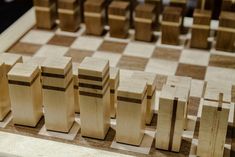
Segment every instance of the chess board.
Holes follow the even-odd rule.
[[[100,37],[85,34],[85,26],[81,25],[80,29],[76,33],[63,32],[56,26],[51,30],[43,30],[37,29],[34,25],[35,22],[33,8],[21,21],[27,20],[32,20],[22,33],[17,33],[18,39],[11,43],[5,51],[5,53],[21,54],[25,63],[33,57],[42,57],[65,56],[72,57],[74,64],[78,64],[87,56],[91,56],[110,60],[110,66],[121,68],[120,80],[128,79],[135,70],[157,73],[158,80],[156,96],[155,114],[150,126],[147,126],[147,130],[154,132],[156,128],[158,104],[158,100],[161,89],[165,83],[169,75],[184,76],[192,77],[192,83],[189,104],[188,129],[184,131],[182,145],[179,153],[173,153],[154,149],[154,141],[150,144],[151,148],[149,154],[142,154],[141,152],[129,151],[119,149],[115,149],[111,147],[115,138],[115,119],[112,119],[112,126],[107,135],[104,141],[81,137],[80,131],[75,138],[71,140],[55,137],[46,136],[39,133],[43,127],[44,123],[44,118],[40,121],[36,128],[32,128],[21,126],[15,126],[10,117],[6,126],[1,126],[0,131],[32,137],[69,144],[88,147],[94,149],[134,156],[144,156],[148,157],[153,156],[163,157],[190,156],[195,156],[201,113],[206,86],[207,82],[212,81],[218,82],[218,86],[222,86],[229,82],[229,86],[226,86],[227,90],[231,92],[232,97],[231,104],[232,102],[229,118],[229,124],[224,154],[225,157],[232,156],[231,153],[232,134],[234,115],[235,89],[235,53],[228,53],[214,50],[215,40],[212,36],[210,39],[211,49],[206,50],[194,49],[189,48],[190,38],[190,28],[188,33],[180,36],[181,42],[179,46],[162,45],[160,40],[161,36],[161,32],[155,32],[156,40],[150,43],[137,41],[134,40],[134,30],[130,30],[128,39],[119,39],[110,37],[107,26],[107,31],[104,35]],[[16,28],[22,29],[25,25],[18,22]],[[216,32],[212,30],[211,34],[213,37]]]

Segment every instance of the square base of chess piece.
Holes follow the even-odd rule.
[[[33,127],[35,127],[41,118],[43,114],[42,111],[42,91],[40,77],[40,71],[38,67],[39,66],[32,66],[34,65],[29,66],[28,64],[17,63],[10,71],[8,74],[9,89],[10,93],[11,103],[13,116],[13,120],[14,124],[23,125]]]

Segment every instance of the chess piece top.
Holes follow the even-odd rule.
[[[126,10],[128,10],[130,5],[129,2],[119,1],[113,1],[109,6],[109,13],[112,14],[117,15],[121,15],[125,16],[126,14]]]
[[[194,18],[193,23],[196,24],[210,25],[211,21],[212,12],[208,10],[205,10],[195,9],[193,14]]]
[[[17,81],[28,82],[32,82],[37,75],[38,75],[40,71],[38,67],[39,66],[33,65],[29,66],[26,64],[18,63],[9,71],[8,75],[8,79],[10,80]]]
[[[164,98],[169,99],[173,101],[176,98],[178,98],[178,101],[182,101],[187,102],[188,98],[188,94],[189,90],[186,88],[177,86],[169,85],[164,85],[162,89],[162,91],[160,95],[161,98]]]
[[[167,84],[171,85],[184,87],[189,89],[190,91],[191,85],[192,78],[190,77],[176,76],[168,76],[166,83]]]
[[[59,8],[68,9],[72,9],[72,10],[78,7],[79,3],[78,5],[78,0],[59,0],[58,2],[58,6]]]
[[[151,73],[139,71],[137,71],[132,74],[132,78],[143,80],[147,82],[147,87],[148,87],[147,89],[148,95],[152,95],[152,94],[156,88],[157,80],[157,75],[155,73]]]
[[[89,75],[94,76],[101,77],[105,76],[109,68],[109,61],[104,59],[90,57],[86,57],[81,63],[79,67],[79,75],[81,74],[85,75]]]
[[[43,72],[46,73],[61,74],[65,75],[70,69],[72,64],[72,59],[69,57],[52,57],[54,58],[50,57],[52,58],[47,58],[43,63],[41,67]]]
[[[146,83],[146,81],[136,79],[133,79],[129,80],[121,81],[119,86],[118,89],[118,96],[126,97],[130,98],[139,99],[143,100],[144,96],[145,98],[147,88]]]

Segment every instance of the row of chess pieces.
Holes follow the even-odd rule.
[[[121,38],[128,38],[128,31],[133,25],[135,30],[135,40],[150,42],[153,40],[153,32],[161,26],[161,44],[177,45],[181,44],[179,36],[185,32],[184,25],[184,18],[186,10],[187,1],[183,0],[174,0],[170,1],[170,6],[165,6],[162,13],[161,11],[162,5],[161,1],[148,0],[143,3],[138,3],[135,1],[126,1],[116,0],[112,1],[98,0],[88,0],[84,1],[74,0],[67,1],[63,0],[58,0],[58,3],[54,0],[47,0],[43,1],[39,0],[34,0],[36,14],[37,28],[52,29],[58,16],[60,22],[59,26],[61,30],[66,31],[74,32],[78,30],[82,20],[85,24],[86,28],[86,33],[89,34],[99,36],[103,35],[104,31],[104,25],[109,24],[110,37]],[[192,30],[192,36],[190,42],[191,48],[208,49],[212,46],[208,40],[210,36],[211,28],[211,21],[212,11],[200,8],[194,10]],[[234,52],[235,50],[235,38],[233,37],[235,33],[235,24],[234,26],[235,13],[230,11],[222,11],[219,20],[219,26],[216,35],[216,44],[215,46],[216,50]],[[160,23],[159,20],[160,14],[162,14],[162,20]]]
[[[110,118],[116,118],[116,141],[121,143],[140,146],[144,135],[146,124],[150,125],[154,115],[155,95],[157,88],[157,77],[155,73],[151,73],[135,71],[129,79],[120,79],[120,73],[118,68],[110,68],[108,60],[90,57],[87,57],[78,65],[73,66],[71,57],[56,57],[52,58],[34,57],[23,63],[21,56],[13,54],[4,53],[0,55],[0,89],[1,93],[0,98],[0,120],[3,120],[11,110],[14,124],[32,127],[36,127],[42,116],[44,116],[46,130],[51,131],[69,133],[75,121],[75,112],[80,113],[81,136],[104,140],[110,127]],[[188,109],[191,86],[191,78],[187,77],[173,76],[169,76],[162,88],[159,100],[159,104],[156,133],[155,138],[155,148],[179,153],[181,146],[183,131],[188,128]],[[214,86],[206,91],[211,96],[216,96],[211,100],[205,100],[203,105],[199,132],[197,152],[197,156],[217,157],[221,157],[224,151],[224,147],[227,131],[229,112],[231,105],[229,102],[225,102],[224,97],[228,94],[218,90]]]

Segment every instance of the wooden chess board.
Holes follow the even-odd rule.
[[[74,140],[70,140],[61,138],[56,138],[39,134],[44,124],[44,118],[40,121],[36,128],[32,128],[21,126],[15,126],[10,118],[9,123],[5,126],[0,128],[0,137],[5,137],[6,141],[8,136],[12,140],[28,140],[36,144],[40,144],[40,139],[51,140],[43,143],[48,145],[49,149],[61,148],[59,152],[66,148],[71,148],[72,151],[74,146],[83,146],[78,151],[83,152],[83,155],[94,156],[119,156],[123,155],[138,156],[159,156],[157,157],[195,156],[199,127],[199,123],[205,90],[207,82],[212,81],[218,82],[218,86],[226,85],[227,90],[231,92],[232,98],[231,103],[233,104],[230,111],[229,119],[229,123],[224,156],[231,156],[232,133],[234,117],[235,87],[235,53],[220,52],[214,49],[214,38],[210,38],[212,48],[209,50],[189,49],[190,30],[187,34],[181,36],[181,46],[176,46],[162,45],[160,41],[161,36],[160,32],[155,32],[156,40],[150,43],[134,41],[134,30],[130,30],[130,36],[126,39],[110,38],[108,31],[101,37],[86,35],[84,25],[75,33],[63,32],[57,26],[52,30],[40,30],[35,27],[34,9],[31,10],[5,32],[4,32],[0,38],[1,51],[22,55],[25,63],[33,57],[42,57],[65,56],[72,57],[74,63],[80,63],[84,57],[89,56],[104,58],[110,60],[110,65],[121,69],[121,79],[128,79],[135,70],[157,73],[158,79],[157,90],[156,94],[157,100],[155,108],[155,114],[150,126],[147,126],[147,130],[153,132],[156,128],[158,104],[158,98],[162,87],[169,75],[188,76],[193,78],[189,103],[189,123],[188,128],[184,133],[180,153],[173,153],[154,149],[154,143],[153,141],[148,155],[140,153],[111,148],[112,143],[115,139],[115,119],[112,119],[112,127],[104,141],[87,138],[82,137],[79,131]],[[14,148],[3,151],[14,154]],[[12,133],[17,136],[14,138],[4,132]],[[190,19],[187,19],[185,23],[190,27]],[[0,139],[0,152],[4,147]],[[20,143],[23,147],[27,143]],[[28,137],[22,137],[17,135],[23,135]],[[52,141],[57,141],[54,143],[49,143]],[[53,145],[58,145],[58,147],[52,146]]]

